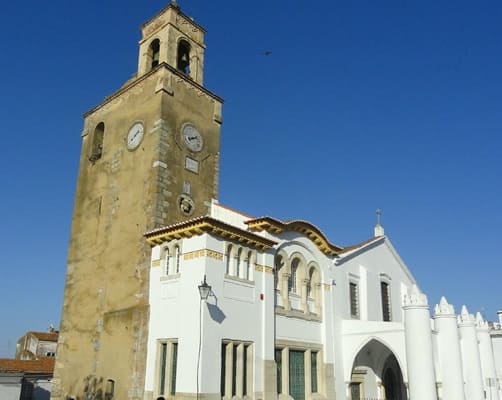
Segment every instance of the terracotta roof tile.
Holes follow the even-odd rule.
[[[30,372],[49,373],[53,373],[55,361],[55,357],[47,357],[37,360],[27,360],[5,359],[0,359],[0,372]]]
[[[57,332],[28,332],[29,335],[32,335],[38,339],[44,341],[48,341],[57,342],[59,333]]]

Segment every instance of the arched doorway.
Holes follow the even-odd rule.
[[[356,356],[353,365],[350,385],[349,390],[351,400],[360,400],[368,398],[391,400],[407,400],[407,394],[399,364],[395,356],[388,347],[376,340],[370,340],[359,352]]]
[[[400,368],[396,358],[393,354],[388,356],[383,368],[383,379],[382,384],[384,388],[385,392],[385,400],[397,400],[406,399],[406,390],[404,385]]]

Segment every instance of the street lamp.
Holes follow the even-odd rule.
[[[204,279],[198,287],[201,300],[207,300],[208,297],[211,292],[211,287],[206,281],[206,275],[204,275]]]
[[[201,352],[202,330],[202,300],[206,301],[211,292],[211,287],[206,281],[206,275],[204,275],[204,279],[198,287],[200,298],[199,321],[199,338],[198,353],[197,362],[196,393],[196,399],[199,400],[199,376],[200,362]]]

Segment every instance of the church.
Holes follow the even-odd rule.
[[[465,306],[457,311],[444,297],[434,306],[426,297],[378,222],[371,238],[349,247],[338,246],[310,221],[282,221],[269,216],[254,217],[218,203],[218,180],[223,99],[204,87],[204,28],[185,14],[174,1],[141,26],[137,74],[84,116],[81,152],[69,250],[63,307],[51,398],[55,400],[165,400],[169,399],[280,400],[362,399],[397,400],[502,400],[502,321],[488,322],[480,314],[472,315]]]

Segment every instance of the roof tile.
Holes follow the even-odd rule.
[[[5,359],[0,359],[0,372],[34,372],[53,373],[55,361],[55,357],[46,357],[36,360],[27,360]]]

